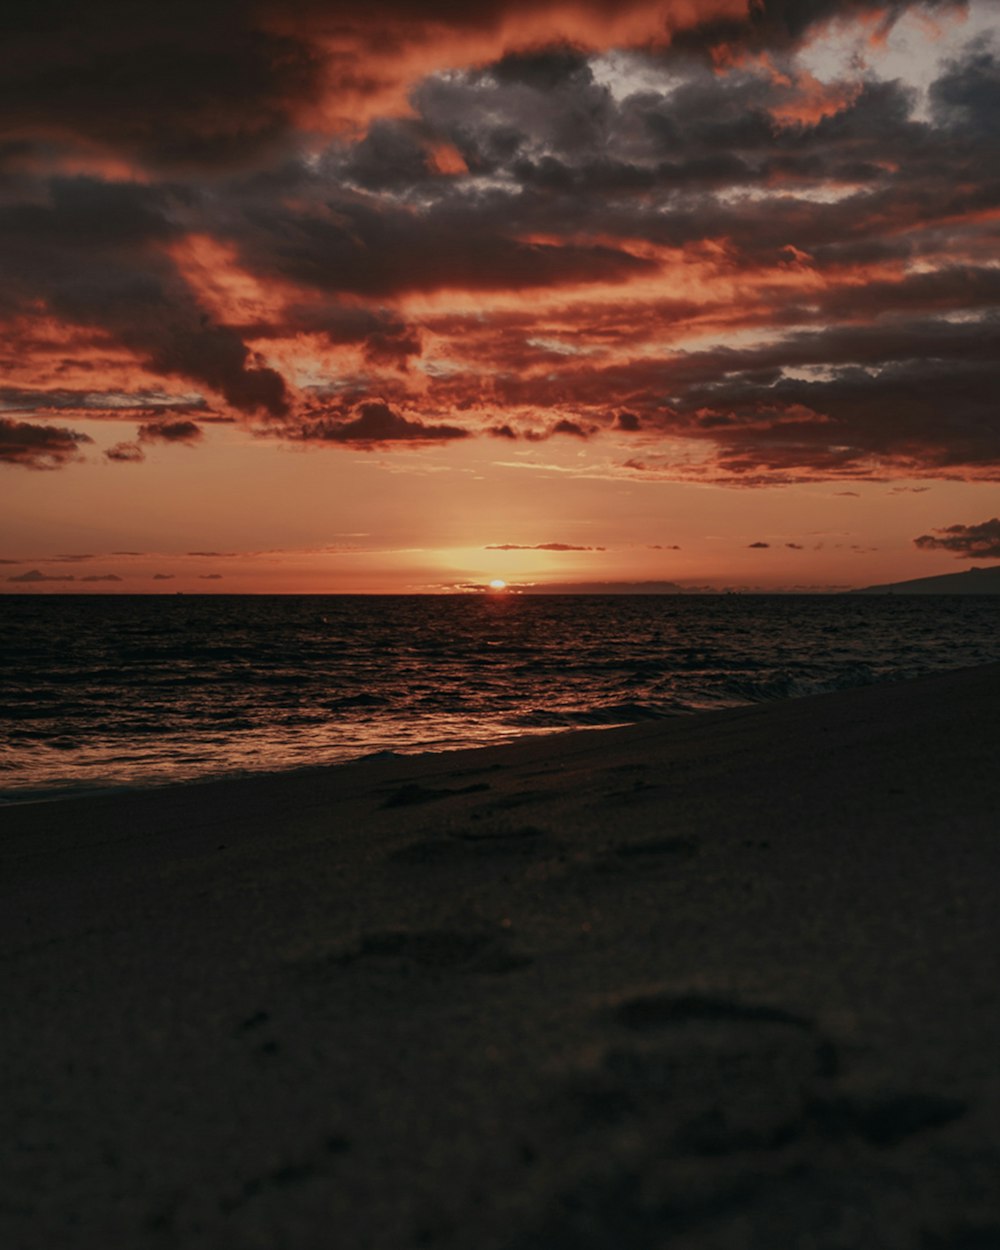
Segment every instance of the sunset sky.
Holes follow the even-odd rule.
[[[1000,555],[1000,3],[890,0],[583,0],[579,3],[282,0],[36,1],[5,21],[0,67],[0,591],[417,592],[483,588],[494,577],[523,588],[669,582],[689,588],[832,589],[959,571]]]

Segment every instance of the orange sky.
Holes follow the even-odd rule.
[[[1000,194],[991,156],[1000,109],[1000,45],[990,4],[771,0],[750,10],[742,0],[543,7],[497,2],[470,15],[397,0],[336,12],[312,3],[225,4],[207,25],[187,0],[173,0],[159,17],[138,12],[120,29],[98,6],[46,39],[27,17],[5,48],[6,84],[0,91],[0,322],[0,591],[364,592],[464,590],[500,577],[514,588],[672,582],[687,588],[833,589],[954,571],[1000,556],[1000,342]],[[197,67],[203,77],[186,93],[169,86]],[[129,89],[127,116],[113,97]]]

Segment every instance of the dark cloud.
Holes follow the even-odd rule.
[[[166,414],[205,410],[206,404],[202,401],[172,399],[163,393],[144,390],[121,392],[86,390],[52,387],[43,390],[24,387],[0,387],[0,401],[7,412],[65,411],[126,417],[147,414]],[[16,338],[12,346],[17,350],[31,350],[31,342],[17,342]]]
[[[786,542],[785,547],[792,550],[802,550],[804,549],[802,544],[791,542]]]
[[[647,20],[637,27],[637,43],[675,30],[674,55],[706,55],[719,47],[783,51],[802,43],[821,24],[835,18],[876,20],[884,28],[912,5],[911,0],[761,0],[730,19],[697,20],[698,6],[668,3],[655,15],[646,5],[591,0],[572,6],[501,0],[459,6],[451,0],[375,0],[364,6],[329,5],[307,0],[216,0],[209,6],[194,0],[163,0],[155,6],[124,5],[114,0],[94,0],[84,7],[61,0],[38,0],[7,17],[0,69],[0,118],[10,149],[8,160],[37,160],[37,149],[70,143],[100,153],[111,151],[160,172],[207,171],[262,164],[295,143],[300,126],[328,117],[328,125],[342,124],[358,100],[406,81],[408,51],[415,49],[423,61],[432,43],[477,36],[494,55],[502,54],[510,20],[523,27],[530,14],[540,33],[521,35],[528,44],[562,29],[571,37],[584,38],[615,12],[647,11]],[[580,51],[568,45],[503,54],[491,67],[491,76],[505,87],[546,96],[587,79],[590,71]],[[945,9],[946,0],[923,0],[922,9]]]
[[[61,467],[79,458],[79,449],[83,445],[92,443],[92,439],[85,434],[66,428],[38,425],[13,420],[0,416],[0,462],[36,469],[52,469]]]
[[[203,431],[195,422],[188,420],[164,419],[159,421],[145,423],[139,427],[138,436],[140,442],[162,442],[192,445],[203,439]]]
[[[756,541],[747,545],[752,549],[765,549],[770,547],[769,543],[761,541]]]
[[[712,476],[749,485],[843,477],[1000,476],[1000,272],[995,267],[1000,186],[993,149],[1000,108],[1000,62],[994,40],[978,39],[943,67],[922,112],[910,87],[851,70],[849,80],[820,83],[803,73],[794,52],[837,18],[878,35],[908,9],[944,14],[947,0],[758,0],[727,20],[697,18],[698,5],[666,5],[657,21],[677,34],[669,48],[641,36],[622,62],[637,89],[611,91],[590,54],[586,31],[624,8],[593,0],[563,14],[519,0],[461,7],[448,0],[375,0],[361,11],[304,0],[225,0],[209,7],[182,0],[151,6],[42,0],[12,20],[0,53],[0,121],[7,139],[0,209],[0,315],[9,327],[1,366],[40,352],[37,324],[57,321],[78,339],[72,384],[65,359],[0,392],[6,410],[141,416],[139,438],[104,452],[109,461],[137,462],[149,441],[193,443],[218,402],[272,437],[335,446],[425,446],[478,434],[530,442],[609,429],[638,436],[634,471]],[[0,419],[0,460],[52,468],[73,459],[87,436]],[[481,49],[412,84],[411,108],[346,126],[352,104],[397,85],[456,31]],[[451,292],[521,294],[522,309],[451,314],[398,310],[406,295]],[[78,382],[98,353],[134,365],[127,391]],[[301,373],[288,364],[305,336],[315,336],[327,358]],[[505,47],[501,33],[514,17],[517,30],[544,19],[538,40]],[[693,327],[715,339],[756,345],[682,352]],[[557,288],[569,310],[547,327],[536,303]],[[658,439],[700,443],[692,459],[655,452]],[[170,400],[177,379],[206,395]],[[630,305],[630,282],[643,282],[644,302]]]
[[[191,0],[166,0],[152,8],[98,0],[82,8],[61,0],[41,0],[6,18],[0,79],[0,118],[17,133],[39,140],[68,135],[99,150],[109,149],[156,167],[213,169],[268,153],[291,136],[295,111],[301,104],[318,98],[323,67],[316,50],[301,38],[266,29],[259,9],[245,0],[215,0],[210,7]]]
[[[43,573],[36,568],[21,574],[9,576],[6,580],[13,583],[32,584],[37,584],[51,582],[71,582],[76,580],[75,576],[71,574],[61,575],[57,574],[51,575]]]
[[[549,435],[566,435],[582,439],[586,439],[596,432],[596,427],[586,427],[577,421],[568,419],[561,419],[552,426]]]
[[[594,80],[585,54],[580,49],[567,45],[553,45],[547,48],[507,53],[492,65],[489,70],[490,75],[500,83],[513,83],[531,88],[541,93],[547,94],[575,80],[588,85]]]
[[[222,574],[212,573],[210,574],[204,574],[198,576],[202,580],[222,580]]]
[[[183,237],[173,214],[188,197],[167,187],[107,182],[87,177],[51,178],[44,187],[25,187],[26,196],[42,194],[43,200],[0,205],[0,257],[5,273],[0,312],[23,316],[43,299],[51,312],[73,325],[101,331],[132,353],[151,371],[168,378],[180,377],[208,386],[241,412],[262,410],[278,416],[287,409],[286,387],[280,375],[257,360],[233,327],[213,322],[164,246]]]
[[[121,577],[113,573],[107,574],[93,574],[87,575],[81,578],[81,582],[86,582],[90,583],[103,582],[117,583],[123,580]]]
[[[1000,114],[1000,61],[995,48],[986,38],[980,38],[968,46],[963,57],[950,63],[945,72],[930,88],[931,103],[940,123],[961,134],[973,134],[994,137]]]
[[[926,550],[944,550],[952,552],[960,558],[975,558],[1000,559],[1000,518],[993,518],[982,523],[968,525],[958,524],[936,530],[932,534],[919,536],[913,540],[917,547]]]
[[[145,461],[145,452],[135,443],[121,442],[111,446],[104,451],[105,458],[112,462],[123,463],[141,463]]]
[[[517,237],[518,225],[505,218],[503,202],[443,197],[416,214],[389,201],[343,196],[328,183],[320,186],[306,184],[299,190],[310,197],[332,198],[337,209],[320,216],[318,204],[296,214],[280,203],[258,205],[251,219],[233,224],[245,265],[271,280],[277,279],[328,295],[353,295],[379,300],[409,292],[443,290],[502,291],[579,285],[586,282],[619,282],[656,271],[656,264],[622,247],[591,243],[525,241]]]
[[[676,48],[701,52],[723,47],[757,50],[786,50],[803,43],[818,26],[836,20],[856,20],[866,18],[876,23],[875,28],[880,34],[888,31],[900,16],[916,6],[913,0],[755,0],[747,6],[746,17],[708,19],[678,33],[675,42]],[[923,0],[920,7],[931,12],[954,10],[954,0]]]
[[[378,307],[361,307],[330,302],[291,304],[285,311],[285,316],[271,321],[247,323],[239,327],[244,336],[257,340],[311,334],[322,336],[330,346],[358,345],[369,362],[376,365],[384,364],[405,369],[411,358],[419,356],[423,350],[419,328],[407,321],[396,312]]]
[[[175,575],[169,574],[157,573],[153,575],[152,580],[159,581],[174,580]]]
[[[420,443],[455,440],[468,437],[469,431],[463,428],[446,424],[426,424],[406,418],[382,400],[369,400],[358,404],[349,417],[323,417],[304,422],[293,436],[303,441],[322,443],[341,443],[365,448],[396,443]]]

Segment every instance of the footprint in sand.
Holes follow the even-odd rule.
[[[922,1243],[922,1250],[1000,1250],[1000,1225],[965,1226],[954,1229],[946,1233],[925,1233]]]
[[[512,949],[505,937],[488,933],[438,929],[412,931],[402,930],[367,934],[352,948],[338,957],[336,963],[345,967],[361,963],[372,963],[391,970],[407,971],[417,968],[438,972],[487,975],[500,975],[526,967],[533,962],[531,958]]]
[[[639,1034],[671,1032],[682,1037],[687,1034],[698,1040],[700,1054],[687,1057],[687,1070],[704,1067],[705,1044],[715,1047],[717,1055],[735,1057],[752,1069],[764,1061],[768,1080],[775,1077],[785,1086],[790,1078],[799,1083],[795,1098],[801,1109],[797,1126],[787,1125],[788,1134],[799,1135],[810,1131],[829,1139],[859,1141],[878,1148],[897,1146],[913,1135],[944,1126],[965,1114],[966,1104],[955,1098],[910,1091],[876,1090],[862,1093],[840,1090],[835,1083],[843,1065],[836,1045],[821,1035],[812,1019],[781,1007],[697,994],[639,996],[620,1003],[612,1014],[618,1023]],[[809,1056],[813,1066],[790,1063],[796,1051]],[[771,1062],[780,1058],[783,1066],[779,1069]],[[781,1101],[769,1095],[772,1106]]]
[[[664,838],[656,838],[616,843],[611,849],[611,853],[620,859],[653,859],[661,857],[691,858],[699,853],[700,848],[697,839],[680,836],[669,836]]]
[[[495,857],[516,856],[532,850],[545,839],[545,831],[536,825],[510,825],[486,822],[476,826],[465,826],[447,831],[446,836],[421,839],[401,847],[387,856],[387,862],[407,866],[456,864],[475,861],[483,857]]]
[[[491,787],[488,783],[475,783],[462,787],[437,789],[424,786],[418,783],[407,783],[392,791],[385,799],[381,805],[384,810],[404,806],[410,806],[460,796],[488,791]]]
[[[844,1088],[842,1051],[807,1015],[780,1006],[696,993],[629,997],[600,1013],[598,1023],[620,1035],[568,1081],[552,1105],[553,1137],[576,1142],[576,1157],[588,1161],[578,1170],[567,1168],[557,1199],[540,1212],[535,1223],[511,1241],[511,1250],[654,1250],[671,1246],[743,1245],[747,1227],[774,1230],[760,1245],[828,1245],[829,1212],[855,1200],[851,1176],[880,1177],[875,1155],[904,1148],[910,1137],[940,1129],[965,1113],[963,1102],[931,1094],[878,1090],[864,1096]],[[958,1241],[927,1242],[925,1250],[992,1250],[993,1242]]]

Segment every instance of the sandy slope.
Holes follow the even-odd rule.
[[[1000,941],[997,894],[1000,877],[1000,666],[626,730],[538,739],[498,749],[10,809],[1,813],[0,1243],[11,1250],[158,1247],[516,1250],[896,1250],[993,1250],[1000,1245]]]

